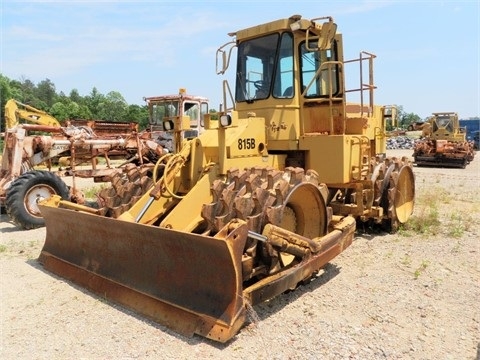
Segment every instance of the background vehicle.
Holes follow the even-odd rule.
[[[53,197],[39,206],[47,224],[47,237],[39,259],[45,268],[80,285],[133,309],[185,335],[199,334],[221,342],[230,340],[247,320],[247,309],[312,279],[321,268],[350,245],[358,222],[364,225],[380,224],[392,231],[408,220],[414,205],[414,177],[411,165],[406,159],[389,159],[385,157],[386,145],[385,124],[392,115],[391,108],[373,105],[373,54],[362,52],[357,60],[344,61],[342,35],[336,33],[336,25],[330,17],[309,20],[294,16],[234,32],[234,40],[217,49],[217,74],[226,74],[234,49],[237,58],[234,94],[227,80],[223,82],[223,110],[215,121],[209,114],[204,117],[205,131],[196,138],[184,141],[178,153],[166,155],[157,162],[153,174],[154,186],[136,202],[121,209],[108,207],[93,209]],[[347,103],[344,77],[346,64],[355,64],[368,73],[360,72],[359,103]],[[163,118],[164,129],[182,131],[190,127],[190,116]]]
[[[464,119],[459,119],[459,125],[461,128],[465,128],[466,132],[466,139],[469,140],[473,140],[475,132],[476,132],[480,131],[480,118],[478,117],[470,117],[472,118]]]
[[[475,131],[473,134],[473,136],[474,148],[478,150],[480,147],[480,131]]]
[[[139,132],[137,123],[124,123],[95,120],[73,119],[67,121],[62,125],[52,116],[40,110],[12,99],[8,101],[5,108],[6,120],[9,128],[5,136],[5,145],[0,175],[0,205],[5,207],[12,221],[20,227],[26,229],[43,226],[44,222],[37,205],[38,200],[56,194],[80,204],[85,203],[84,194],[75,186],[75,177],[92,178],[97,182],[112,182],[117,187],[123,187],[125,182],[129,181],[129,191],[136,196],[122,197],[121,202],[133,202],[148,189],[151,181],[145,179],[138,181],[140,174],[151,176],[151,169],[160,156],[169,151],[175,152],[174,143],[180,144],[183,139],[195,137],[203,131],[203,115],[208,113],[208,98],[186,94],[186,90],[182,88],[178,94],[158,96],[145,98],[150,114],[150,126],[147,131]],[[168,132],[163,129],[163,120],[182,115],[191,116],[190,130],[175,132]],[[100,198],[111,206],[120,199],[110,200],[109,190],[101,190]],[[73,176],[73,187],[69,188],[60,177]],[[113,166],[111,159],[121,159],[125,161],[118,166]],[[60,168],[53,170],[53,162],[61,160]],[[106,161],[106,166],[98,166],[99,157]],[[37,168],[41,164],[45,164],[46,170]],[[141,167],[136,170],[133,164]]]
[[[5,107],[5,120],[6,128],[10,129],[20,124],[21,121],[34,124],[49,126],[59,127],[60,125],[59,121],[47,113],[43,111],[37,109],[29,105],[24,104],[14,99],[11,99],[6,102]]]
[[[440,112],[438,113],[433,113],[431,118],[422,125],[422,132],[423,138],[415,143],[413,156],[415,164],[419,166],[460,167],[458,168],[465,168],[467,164],[473,160],[475,154],[473,142],[466,140],[466,128],[460,127],[457,113],[453,112]]]
[[[413,122],[413,123],[408,125],[407,130],[409,131],[413,131],[422,130],[424,126],[426,123],[423,121],[419,121],[417,122]]]
[[[149,123],[152,136],[156,141],[171,152],[179,150],[184,139],[190,139],[196,137],[204,131],[203,119],[204,115],[209,113],[209,103],[207,98],[200,96],[188,95],[185,88],[180,88],[178,94],[149,97],[144,98],[147,104],[149,112]],[[189,116],[190,120],[189,129],[182,132],[173,133],[172,131],[166,131],[171,129],[164,129],[164,120],[184,116]],[[179,138],[173,138],[174,134]]]
[[[76,177],[92,178],[97,182],[111,182],[113,177],[120,178],[128,176],[132,183],[132,190],[142,186],[135,181],[137,171],[147,172],[164,152],[162,147],[150,139],[148,132],[138,133],[138,123],[120,123],[104,121],[70,120],[62,125],[53,117],[41,111],[10,99],[5,106],[6,122],[9,126],[4,134],[4,146],[0,170],[0,206],[4,207],[11,220],[20,228],[29,229],[40,227],[45,224],[37,205],[39,200],[55,194],[80,204],[85,202],[84,194],[76,187]],[[69,188],[60,177],[71,176],[73,185]],[[112,166],[111,158],[121,158],[125,162],[117,166]],[[100,166],[98,162],[99,158],[105,159],[105,166]],[[63,158],[61,166],[54,165],[53,162]],[[141,171],[136,165],[146,168]],[[22,109],[17,108],[18,103],[22,105]],[[28,123],[21,124],[20,119]],[[147,188],[149,184],[143,183]]]

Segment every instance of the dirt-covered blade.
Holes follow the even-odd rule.
[[[248,231],[246,226],[241,226],[227,234],[221,232],[214,237],[204,236],[118,220],[66,209],[39,205],[46,222],[46,240],[39,259],[46,269],[96,293],[100,296],[128,307],[186,336],[191,336],[195,333],[222,342],[227,341],[236,334],[245,321],[245,309],[242,291],[241,257]]]

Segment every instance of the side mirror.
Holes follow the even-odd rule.
[[[321,17],[323,18],[311,19],[311,26],[307,29],[306,34],[306,39],[307,47],[309,51],[327,50],[331,49],[331,45],[336,34],[337,24],[333,22],[333,18],[329,17]],[[317,46],[316,48],[309,48],[310,43],[313,39],[310,38],[313,37],[318,36]],[[314,21],[322,19],[328,19],[329,21],[322,23],[324,24],[319,25]],[[312,36],[310,32],[314,34]]]
[[[332,21],[327,22],[323,23],[320,33],[319,37],[318,46],[320,50],[327,50],[331,48],[331,45],[336,33],[337,28],[337,24]]]
[[[217,75],[221,75],[225,73],[229,66],[231,56],[233,48],[236,46],[236,42],[235,44],[234,40],[223,45],[218,49],[217,48],[216,57],[216,73]],[[228,47],[230,47],[226,50],[224,49]]]

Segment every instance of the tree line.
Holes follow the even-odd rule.
[[[48,78],[36,84],[29,79],[13,80],[0,74],[1,129],[5,129],[5,123],[4,110],[6,102],[10,99],[14,99],[22,103],[29,105],[46,112],[61,122],[68,119],[89,119],[122,122],[135,122],[139,124],[139,129],[143,131],[148,125],[148,109],[146,105],[142,106],[134,104],[128,104],[120,93],[114,90],[106,94],[100,93],[95,86],[87,96],[81,96],[76,88],[72,89],[68,95],[61,91],[57,93],[54,83]],[[422,120],[417,114],[404,112],[403,106],[397,106],[397,126],[405,129],[411,124]],[[210,112],[215,111],[210,108]]]
[[[61,91],[57,92],[54,83],[48,78],[39,82],[36,84],[28,79],[14,80],[10,79],[2,74],[0,74],[0,95],[1,117],[1,129],[5,129],[5,119],[4,114],[6,102],[12,98],[22,103],[46,112],[61,122],[68,119],[89,119],[122,122],[135,122],[139,124],[139,128],[144,130],[148,125],[148,110],[146,105],[142,106],[134,104],[128,104],[120,93],[116,91],[111,91],[106,94],[100,93],[95,86],[87,96],[81,96],[76,88],[72,89],[68,95]]]

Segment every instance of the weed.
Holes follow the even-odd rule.
[[[463,216],[457,213],[452,213],[450,217],[450,220],[448,226],[448,235],[451,237],[458,238],[462,236],[464,232],[465,228],[464,225]]]
[[[416,210],[407,223],[400,226],[398,234],[404,236],[410,236],[413,234],[421,234],[427,236],[434,236],[442,233],[453,238],[460,238],[475,222],[470,212],[466,214],[462,214],[462,212],[455,212],[447,215],[444,210],[441,214],[439,209],[446,209],[446,204],[454,204],[448,208],[454,208],[459,200],[451,197],[454,196],[446,190],[441,188],[434,187],[417,198],[416,203]]]
[[[0,246],[0,253],[8,251],[7,250],[7,246],[2,244]]]
[[[400,225],[397,231],[397,234],[401,236],[405,236],[405,237],[410,235],[409,232],[409,231],[405,225],[406,224],[400,224]],[[410,219],[409,221],[411,221]]]
[[[414,278],[415,280],[419,278],[418,277],[420,276],[420,270],[417,268],[414,273]]]
[[[409,230],[413,232],[426,235],[433,234],[437,234],[440,232],[439,228],[441,223],[439,219],[439,214],[436,202],[432,202],[430,205],[421,209],[419,215],[414,215],[410,218],[408,223],[404,224],[402,227],[402,234],[409,235]]]
[[[422,260],[422,262],[419,267],[415,270],[414,275],[414,279],[418,279],[421,274],[430,264],[431,263],[427,260]]]
[[[102,189],[107,187],[109,185],[103,184],[99,186],[88,187],[90,188],[83,189],[84,195],[85,193],[85,198],[90,199],[96,199],[96,194],[100,192]]]
[[[406,266],[409,266],[410,265],[412,261],[410,256],[407,254],[406,254],[401,261],[402,264]]]

